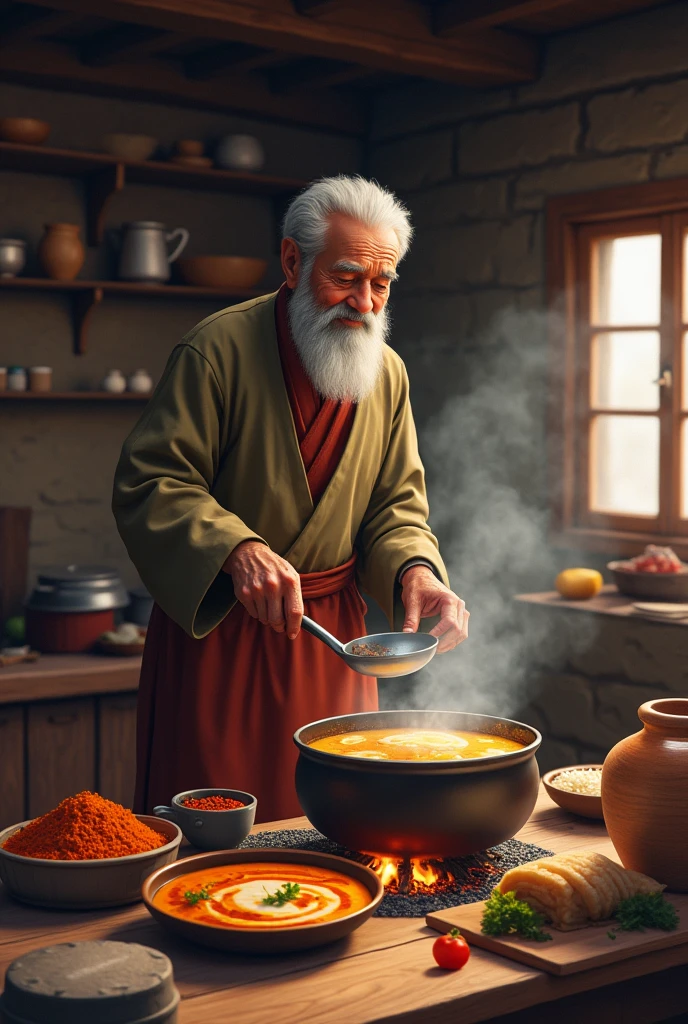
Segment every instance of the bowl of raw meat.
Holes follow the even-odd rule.
[[[625,561],[611,561],[607,566],[620,593],[637,599],[675,603],[688,602],[688,566],[680,560],[671,548],[649,545],[641,555]]]

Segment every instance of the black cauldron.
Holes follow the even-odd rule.
[[[486,849],[513,837],[530,817],[538,795],[539,771],[535,755],[543,737],[533,727],[503,718],[460,712],[414,711],[384,711],[349,715],[326,719],[303,726],[293,736],[300,753],[296,768],[296,789],[302,808],[313,825],[327,837],[355,851],[399,857],[433,857],[464,856]],[[416,762],[366,759],[314,750],[309,744],[330,734],[401,727],[481,732],[522,742],[524,748],[500,755],[454,761]]]

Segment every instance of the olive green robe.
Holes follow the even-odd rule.
[[[358,552],[357,572],[360,589],[374,598],[394,623],[395,582],[400,568],[413,557],[428,560],[442,580],[448,582],[436,539],[427,524],[428,504],[410,404],[408,378],[401,358],[385,345],[383,373],[373,392],[357,406],[349,440],[338,467],[316,507],[312,502],[281,367],[275,325],[275,293],[219,311],[195,327],[173,351],[161,380],[136,427],[125,442],[115,476],[113,509],[121,536],[144,584],[160,607],[192,637],[205,637],[227,614],[235,601],[230,577],[221,568],[235,546],[248,538],[264,541],[302,573],[332,569]]]

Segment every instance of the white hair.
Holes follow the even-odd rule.
[[[291,237],[297,242],[303,257],[310,260],[325,248],[329,218],[334,214],[342,214],[350,217],[370,228],[384,226],[393,230],[398,240],[401,260],[408,250],[413,232],[408,211],[392,193],[374,181],[370,181],[359,175],[353,176],[339,175],[320,179],[309,186],[290,203],[283,224],[283,237]]]

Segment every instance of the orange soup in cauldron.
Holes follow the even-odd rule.
[[[506,754],[523,748],[523,744],[500,736],[483,733],[453,730],[446,731],[412,728],[399,728],[340,733],[312,741],[308,746],[328,753],[374,760],[415,761],[437,761],[460,760]]]

